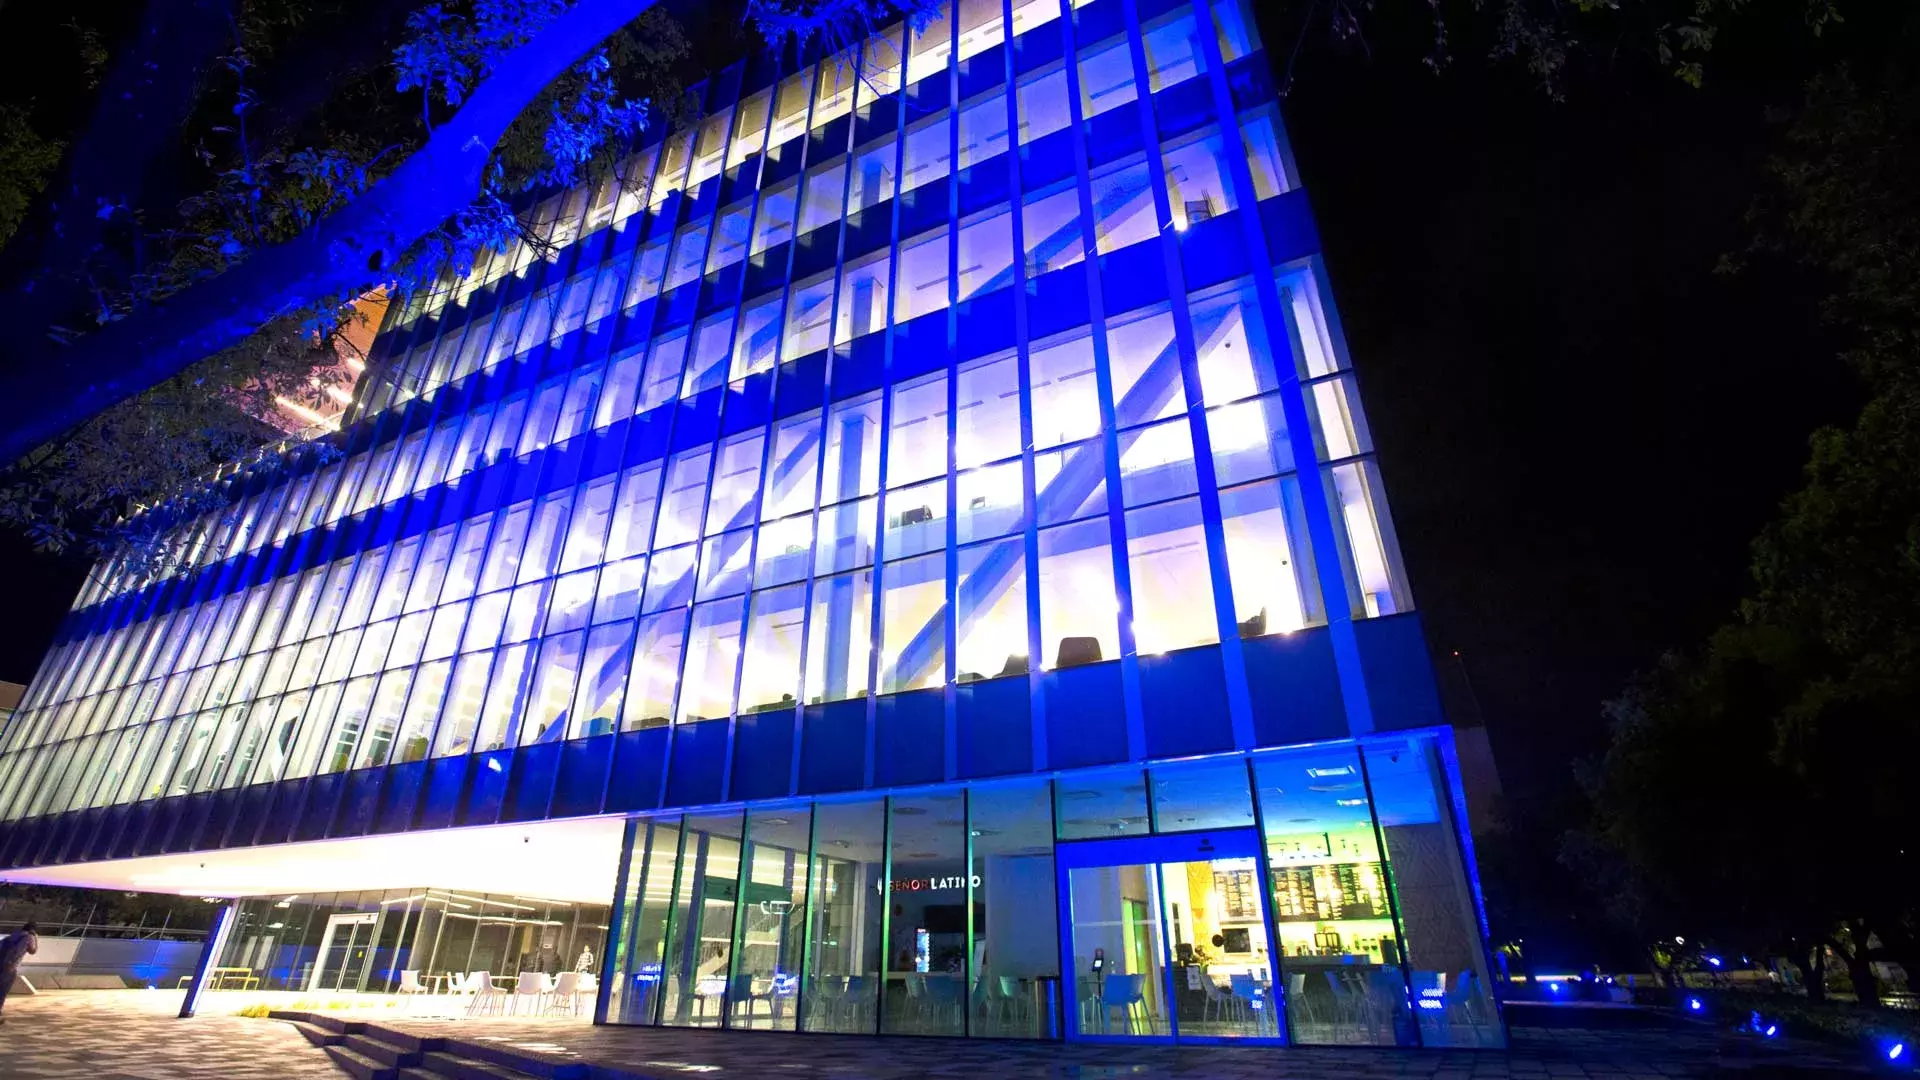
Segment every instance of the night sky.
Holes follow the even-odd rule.
[[[1795,481],[1813,427],[1846,419],[1857,398],[1814,311],[1819,286],[1776,262],[1733,276],[1713,272],[1720,255],[1740,249],[1770,138],[1765,107],[1794,101],[1795,66],[1752,62],[1764,79],[1721,68],[1697,91],[1657,73],[1610,70],[1574,80],[1565,103],[1551,102],[1515,72],[1492,68],[1465,44],[1448,74],[1436,79],[1382,34],[1367,57],[1309,46],[1284,111],[1316,215],[1416,600],[1437,651],[1458,650],[1483,710],[1509,793],[1528,800],[1566,789],[1572,757],[1598,749],[1605,733],[1599,704],[1666,649],[1690,645],[1733,609],[1745,580],[1746,545]],[[28,680],[85,571],[73,562],[32,555],[14,534],[0,534],[7,600],[0,624],[0,679]]]

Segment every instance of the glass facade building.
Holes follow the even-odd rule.
[[[0,741],[0,865],[53,881],[64,866],[559,818],[625,816],[623,857],[610,866],[600,1016],[608,1022],[1019,1037],[1249,1039],[1483,1046],[1500,1041],[1455,769],[1350,368],[1249,6],[1234,0],[961,0],[918,33],[897,25],[837,56],[762,56],[704,83],[702,118],[629,157],[605,183],[536,199],[524,211],[538,237],[392,309],[340,432],[233,467],[215,482],[227,506],[179,527],[180,561],[157,579],[102,565]],[[433,893],[400,869],[378,903]]]

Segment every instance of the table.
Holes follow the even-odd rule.
[[[230,981],[239,983],[237,989],[246,990],[256,989],[260,981],[253,973],[251,967],[215,967],[208,970],[209,979],[207,989],[213,990],[232,989],[237,988],[230,985],[223,985]],[[183,988],[192,980],[193,976],[182,976],[179,980],[176,988]]]

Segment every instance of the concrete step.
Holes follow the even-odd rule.
[[[323,1048],[338,1067],[358,1080],[397,1080],[399,1071],[396,1067],[381,1062],[341,1045],[331,1045]]]
[[[380,1037],[370,1032],[342,1036],[341,1046],[382,1064],[396,1068],[412,1066],[420,1062],[420,1053],[417,1049],[385,1041],[384,1034]]]
[[[421,1053],[440,1050],[444,1046],[445,1038],[440,1036],[420,1035],[401,1029],[378,1023],[367,1023],[363,1033],[387,1044],[407,1050]]]
[[[420,1065],[407,1072],[422,1072],[435,1080],[534,1080],[533,1075],[503,1064],[488,1062],[445,1051],[424,1053]],[[424,1080],[419,1077],[410,1077],[409,1080]]]
[[[576,1057],[549,1054],[529,1049],[516,1048],[495,1043],[448,1037],[443,1050],[448,1054],[547,1080],[584,1080],[590,1075],[588,1066]]]
[[[347,1037],[335,1031],[304,1021],[287,1021],[313,1045],[323,1047],[340,1044]]]

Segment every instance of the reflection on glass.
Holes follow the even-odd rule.
[[[810,950],[806,975],[804,1028],[810,1032],[873,1033],[877,1022],[885,897],[884,800],[820,804],[814,809],[816,842],[807,904]]]

